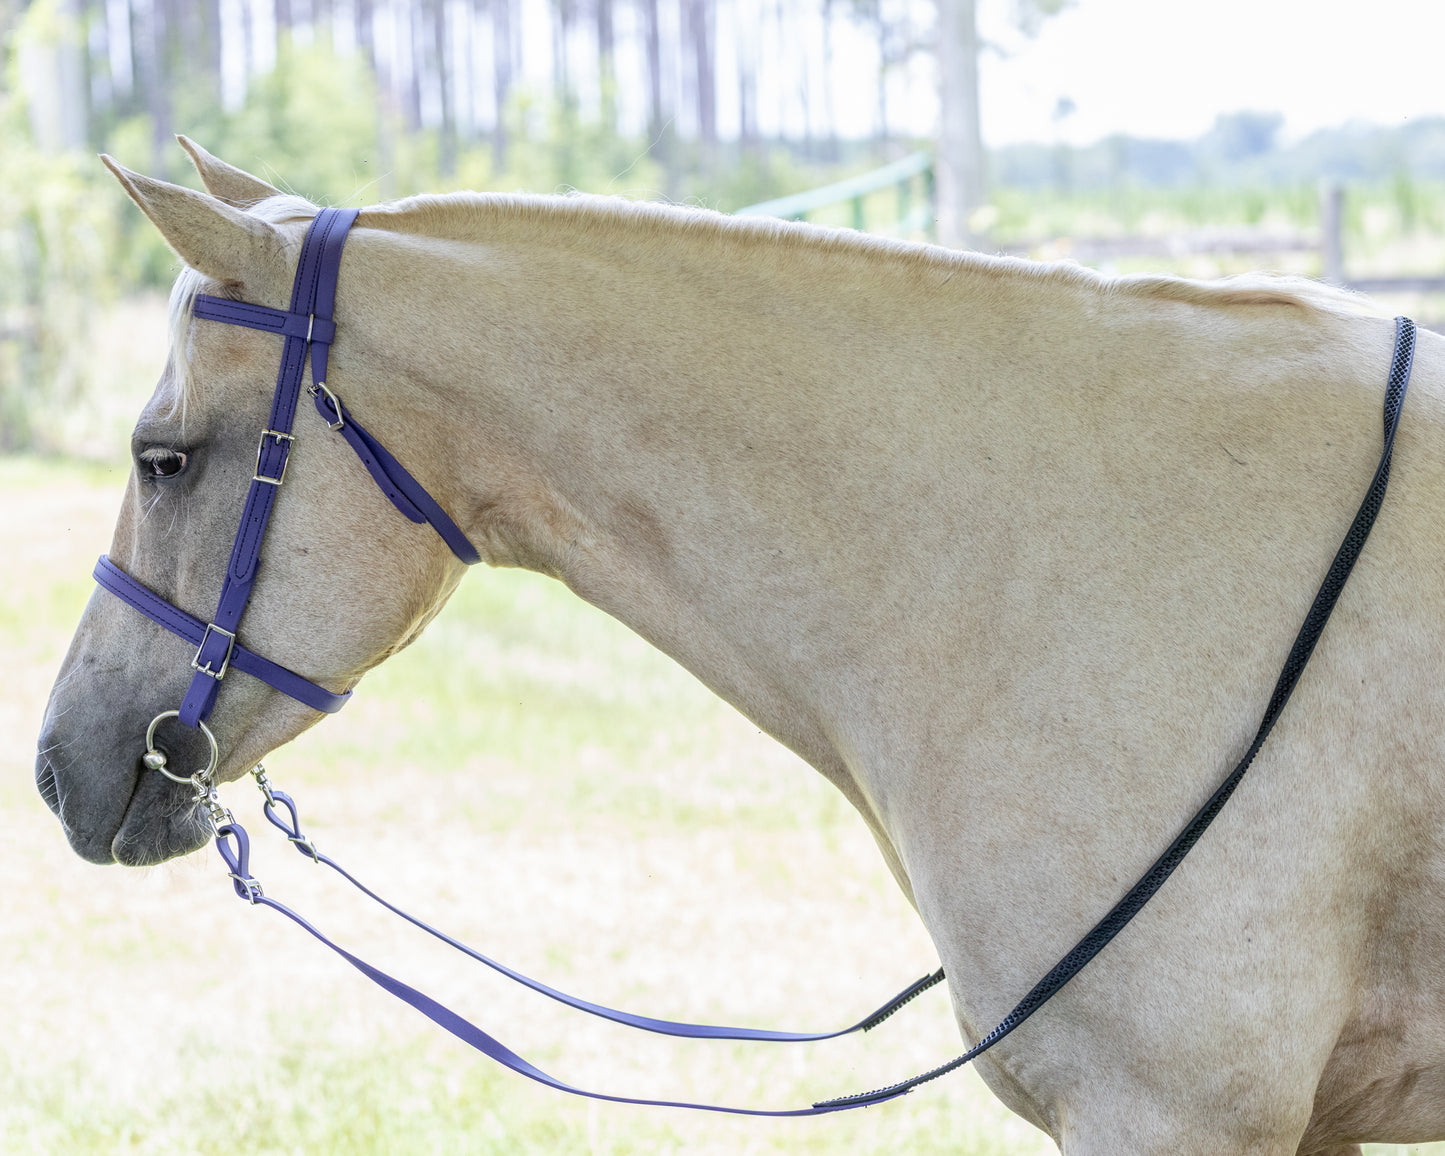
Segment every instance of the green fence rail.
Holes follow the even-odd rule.
[[[920,232],[932,234],[935,217],[933,155],[928,151],[919,151],[884,167],[808,191],[747,206],[737,210],[735,216],[769,216],[792,220],[807,220],[822,209],[845,203],[850,206],[852,228],[866,231],[865,199],[871,194],[891,188],[898,190],[896,216],[885,231],[906,235]],[[918,197],[915,186],[921,183],[922,196]]]

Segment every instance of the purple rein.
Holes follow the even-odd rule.
[[[464,1041],[517,1073],[564,1092],[623,1103],[664,1105],[757,1116],[804,1116],[881,1103],[960,1067],[1010,1034],[1057,993],[1128,924],[1165,882],[1228,801],[1283,710],[1366,541],[1386,492],[1394,441],[1413,360],[1416,326],[1406,318],[1397,319],[1396,346],[1385,393],[1383,453],[1368,492],[1292,647],[1257,732],[1244,757],[1137,883],[990,1032],[964,1054],[919,1076],[875,1091],[818,1102],[807,1108],[770,1111],[615,1096],[580,1090],[548,1075],[451,1010],[339,947],[299,915],[267,896],[249,871],[249,837],[217,800],[213,778],[218,750],[206,724],[224,675],[234,666],[320,711],[337,711],[350,695],[333,693],[251,652],[237,642],[237,630],[257,574],[261,545],[294,437],[291,430],[308,356],[312,366],[312,395],[321,418],[348,441],[384,493],[412,522],[429,522],[462,562],[477,563],[478,555],[459,528],[413,477],[356,421],[326,384],[327,354],[336,334],[333,311],[342,246],[358,211],[322,209],[307,231],[289,311],[204,296],[196,298],[195,317],[264,330],[284,337],[284,350],[269,423],[260,433],[256,464],[214,619],[206,624],[170,604],[102,557],[94,572],[98,582],[148,618],[197,646],[192,682],[179,711],[164,712],[150,723],[143,763],[176,781],[191,783],[211,816],[220,852],[239,896],[283,913],[385,989]],[[865,1019],[837,1033],[792,1033],[685,1024],[617,1012],[561,993],[498,964],[386,902],[325,856],[302,833],[294,802],[272,789],[259,765],[253,771],[266,800],[265,814],[305,854],[337,871],[371,897],[421,929],[530,988],[573,1007],[633,1027],[680,1036],[768,1041],[816,1040],[870,1028],[944,976],[941,970],[921,979]],[[165,753],[150,746],[157,724],[175,714],[211,738],[211,765],[187,779],[165,770]],[[278,802],[288,811],[289,822],[276,812]]]
[[[294,420],[308,358],[312,369],[310,392],[320,419],[346,439],[383,493],[413,523],[429,523],[459,559],[470,566],[481,558],[453,519],[380,442],[361,426],[326,382],[328,352],[337,334],[333,314],[342,249],[358,210],[322,209],[307,230],[288,311],[200,294],[195,300],[194,317],[274,333],[285,340],[268,426],[260,431],[255,465],[215,614],[209,624],[181,610],[101,556],[93,572],[96,582],[152,621],[196,646],[191,684],[178,711],[165,711],[150,723],[143,763],[175,781],[192,785],[215,830],[217,847],[239,897],[281,912],[384,988],[459,1038],[514,1071],[564,1092],[617,1102],[666,1105],[747,1115],[788,1116],[821,1114],[894,1097],[905,1088],[791,1110],[765,1111],[612,1096],[578,1089],[551,1077],[451,1010],[344,950],[297,913],[267,896],[249,871],[249,836],[218,800],[213,776],[219,753],[207,725],[221,684],[230,669],[242,670],[319,712],[336,712],[352,692],[334,693],[244,647],[236,636],[258,572],[261,548],[277,494],[284,483]],[[302,833],[296,807],[288,795],[272,791],[260,765],[252,770],[266,800],[264,813],[303,853],[333,869],[374,900],[426,932],[523,985],[577,1009],[633,1028],[684,1037],[782,1042],[819,1040],[870,1029],[943,977],[941,970],[916,981],[883,1006],[849,1027],[833,1032],[801,1033],[680,1023],[618,1011],[570,996],[497,963],[387,902],[326,856]],[[204,732],[212,745],[211,765],[187,778],[166,770],[166,754],[151,744],[158,723],[171,717]],[[287,810],[289,822],[276,811],[278,803]]]

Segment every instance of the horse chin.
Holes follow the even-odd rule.
[[[113,861],[128,866],[151,866],[196,850],[204,846],[211,837],[211,827],[190,788],[152,776],[143,776],[126,810],[119,828],[110,842],[109,851]]]

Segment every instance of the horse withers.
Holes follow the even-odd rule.
[[[552,574],[657,645],[824,774],[857,808],[937,945],[964,1037],[985,1033],[1151,864],[1248,743],[1285,655],[1374,467],[1394,326],[1324,287],[1260,277],[1208,284],[1003,260],[801,226],[607,199],[458,195],[413,198],[361,211],[341,257],[326,383],[427,489],[485,561]],[[1325,1153],[1445,1137],[1445,685],[1445,349],[1421,333],[1387,502],[1324,639],[1248,779],[1154,902],[1041,1012],[977,1062],[989,1087],[1070,1153]],[[247,493],[265,474],[279,337],[198,316],[197,297],[286,307],[314,208],[187,144],[210,195],[111,168],[186,264],[173,293],[171,357],[133,436],[134,470],[109,557],[117,568],[199,622],[210,623]],[[294,461],[275,493],[249,605],[234,642],[336,695],[424,629],[466,570],[433,528],[406,520],[309,408],[296,416]],[[43,726],[36,779],[78,853],[94,862],[152,863],[197,848],[211,831],[190,790],[143,765],[147,726],[187,697],[198,648],[98,589],[62,666]],[[264,682],[232,669],[207,716],[217,781],[233,780],[322,715]],[[176,766],[209,758],[202,732],[167,721],[165,744]]]

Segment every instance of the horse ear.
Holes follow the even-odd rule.
[[[281,195],[281,191],[264,181],[219,159],[185,136],[177,134],[176,139],[190,157],[206,188],[212,195],[234,207],[245,208],[270,197]]]
[[[282,237],[272,226],[210,195],[134,173],[104,154],[102,160],[183,261],[196,270],[219,281],[235,285],[268,277],[284,264],[285,252]]]

